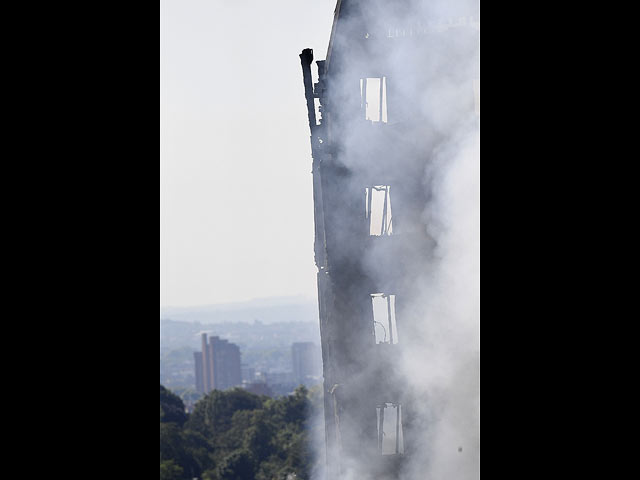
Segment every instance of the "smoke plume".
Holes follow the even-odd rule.
[[[408,270],[420,268],[411,287],[411,302],[402,301],[399,293],[396,313],[402,355],[394,367],[408,388],[409,404],[413,407],[412,426],[419,433],[406,448],[410,453],[401,467],[400,479],[471,480],[479,478],[479,357],[480,273],[479,66],[479,6],[476,0],[414,0],[398,2],[362,2],[361,14],[344,20],[342,38],[359,38],[363,23],[369,28],[365,38],[385,35],[389,42],[410,37],[413,46],[424,40],[425,47],[406,51],[397,49],[386,65],[385,75],[394,85],[394,98],[385,99],[385,113],[381,105],[374,105],[373,122],[386,122],[393,140],[386,151],[369,151],[360,140],[370,134],[353,123],[352,135],[343,137],[339,146],[346,168],[354,170],[368,170],[374,178],[379,167],[371,162],[375,158],[391,158],[403,169],[402,158],[422,156],[419,191],[401,191],[390,178],[391,199],[422,198],[422,208],[414,214],[415,223],[393,223],[393,234],[421,234],[429,239],[427,264],[412,265],[412,259],[402,259]],[[360,464],[357,458],[343,458],[345,478],[356,480],[368,477],[369,466]],[[385,262],[373,248],[365,261],[369,277],[384,276]],[[351,93],[333,86],[333,104],[349,103]],[[355,62],[349,67],[355,72],[370,72],[369,58],[363,55],[361,63]],[[425,120],[418,125],[405,120],[417,115]],[[351,48],[348,44],[337,44],[333,48]],[[423,249],[424,243],[416,243],[415,249]]]

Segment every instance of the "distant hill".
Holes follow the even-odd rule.
[[[284,348],[290,351],[291,344],[295,342],[309,342],[320,343],[319,322],[274,322],[269,324],[258,321],[250,322],[228,322],[212,324],[205,324],[198,322],[177,321],[170,319],[160,319],[160,344],[161,352],[166,352],[187,347],[199,350],[201,343],[201,333],[205,332],[209,335],[216,335],[240,346],[244,356],[247,349],[255,350]]]
[[[274,297],[276,298],[258,299],[243,302],[187,307],[160,307],[160,314],[161,318],[177,321],[196,322],[207,324],[243,322],[251,323],[257,320],[265,324],[295,322],[318,322],[318,309],[317,300],[300,297]]]

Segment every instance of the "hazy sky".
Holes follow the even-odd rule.
[[[299,54],[303,48],[314,48],[315,59],[325,59],[336,0],[161,0],[160,76],[161,98],[160,281],[161,306],[183,306],[247,300],[253,298],[287,295],[316,296],[316,270],[313,258],[313,214],[311,160],[308,123]]]

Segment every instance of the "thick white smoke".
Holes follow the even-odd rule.
[[[413,391],[413,401],[417,404],[422,427],[422,443],[417,449],[421,454],[410,458],[403,477],[407,479],[454,480],[471,480],[479,477],[479,362],[480,339],[479,324],[480,300],[479,273],[480,269],[479,160],[479,132],[462,130],[438,153],[437,160],[426,173],[427,185],[432,191],[431,199],[424,212],[437,245],[433,263],[422,279],[419,310],[423,321],[413,323],[409,328],[410,335],[404,346],[401,370]]]
[[[474,480],[479,478],[480,316],[480,153],[478,92],[479,86],[479,8],[477,0],[416,0],[409,2],[409,9],[397,10],[394,2],[371,2],[366,8],[369,18],[377,22],[371,29],[392,31],[396,26],[405,27],[405,32],[448,31],[443,36],[428,34],[429,50],[425,57],[399,53],[389,63],[391,70],[385,72],[392,81],[409,77],[405,91],[398,92],[398,84],[394,85],[398,99],[410,99],[426,121],[423,125],[407,125],[404,140],[400,135],[397,150],[403,150],[403,142],[424,154],[426,168],[422,173],[425,202],[421,214],[428,235],[433,241],[433,251],[412,292],[412,303],[404,302],[396,315],[401,337],[401,361],[394,367],[409,387],[413,426],[420,432],[401,469],[400,478],[407,480]],[[345,141],[343,160],[347,166],[356,169],[372,168],[369,152],[363,150],[360,139],[367,134],[353,130],[353,145],[348,137]],[[369,466],[359,465],[354,459],[342,458],[347,480],[361,480]],[[354,71],[367,71],[367,64],[351,65]],[[374,273],[378,259],[372,257],[367,263]],[[476,93],[476,107],[467,100]],[[390,104],[389,125],[395,121]],[[416,97],[417,84],[426,86]],[[356,18],[353,29],[362,27]],[[394,132],[403,132],[401,124]],[[335,99],[338,104],[349,99]],[[349,21],[341,26],[348,30]]]

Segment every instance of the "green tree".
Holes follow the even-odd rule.
[[[180,415],[182,405],[175,395],[161,387],[160,457],[162,478],[182,478],[187,480],[196,477],[206,480],[281,480],[294,473],[297,479],[309,480],[312,458],[309,442],[310,415],[313,396],[303,387],[299,387],[292,395],[276,398],[255,395],[240,389],[225,391],[213,391],[196,403],[193,413],[187,416]]]
[[[160,462],[160,480],[183,480],[183,471],[181,467],[175,464],[174,460],[166,460]]]
[[[255,477],[255,471],[256,465],[251,452],[244,450],[237,450],[223,458],[216,470],[217,480],[253,480]]]
[[[232,418],[235,412],[245,410],[252,410],[259,409],[263,407],[264,398],[250,393],[241,389],[237,388],[232,390],[224,391],[214,390],[207,395],[197,403],[187,423],[186,427],[192,430],[197,431],[209,438],[213,438],[228,430],[231,426]]]
[[[187,419],[184,404],[179,397],[160,384],[160,422],[174,422],[183,425]]]

